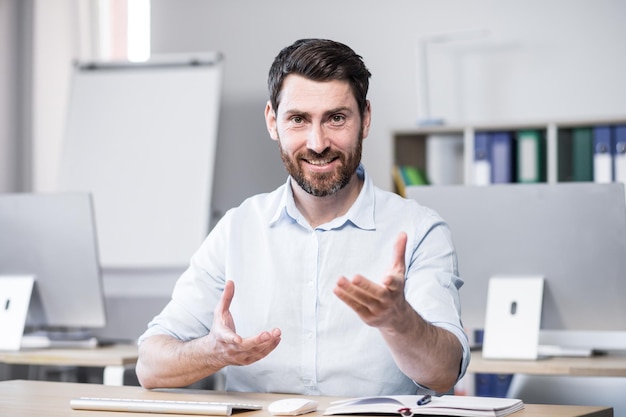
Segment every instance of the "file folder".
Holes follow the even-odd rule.
[[[611,126],[596,126],[593,130],[593,178],[595,183],[608,183],[612,182],[614,178],[613,171],[613,156],[612,152],[614,148],[612,145],[612,130]]]
[[[515,154],[512,135],[510,132],[493,132],[491,138],[491,171],[492,173],[491,182],[495,184],[498,183],[509,183],[513,182]]]
[[[557,164],[558,176],[558,182],[568,182],[573,181],[573,160],[572,129],[559,129],[557,134],[558,160]]]
[[[432,134],[427,137],[426,142],[426,176],[432,185],[450,185],[463,183],[463,136],[454,134]]]
[[[593,133],[591,128],[584,127],[586,128],[577,128],[573,129],[572,134],[573,180],[576,181],[593,181]]]
[[[621,182],[626,183],[626,125],[619,125],[614,128],[614,165],[615,173],[614,178],[616,182]]]
[[[473,183],[476,185],[487,185],[491,183],[492,172],[491,161],[491,139],[489,133],[485,132],[476,132],[474,140],[474,151],[473,174]]]
[[[523,130],[517,132],[517,173],[516,180],[520,183],[530,183],[545,182],[545,141],[542,132],[538,130]]]

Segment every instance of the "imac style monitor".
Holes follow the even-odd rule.
[[[457,252],[460,277],[466,282],[461,289],[462,315],[465,326],[469,329],[484,329],[489,279],[495,276],[541,276],[545,278],[539,343],[543,345],[575,346],[601,350],[626,349],[626,207],[623,183],[604,184],[571,182],[551,184],[500,184],[484,186],[436,186],[408,187],[407,196],[438,212],[449,225]]]
[[[37,330],[74,333],[104,327],[106,323],[106,317],[97,244],[93,205],[91,195],[87,193],[13,193],[0,195],[0,276],[34,276],[35,280],[26,323],[27,332]]]

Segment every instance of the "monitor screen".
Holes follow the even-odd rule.
[[[35,275],[35,282],[26,325],[29,330],[78,330],[105,327],[106,319],[92,199],[89,193],[16,193],[12,194],[0,194],[0,279],[5,275]]]
[[[484,329],[488,283],[490,278],[496,276],[543,276],[545,280],[541,325],[542,331],[626,331],[626,208],[623,184],[558,183],[554,184],[515,184],[480,186],[442,186],[412,187],[407,190],[407,196],[438,212],[450,226],[453,240],[457,250],[460,276],[466,281],[461,290],[462,317],[467,329]]]

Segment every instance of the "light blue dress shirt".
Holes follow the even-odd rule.
[[[408,238],[405,260],[407,268],[405,293],[408,301],[424,319],[455,334],[463,346],[464,354],[458,377],[463,375],[469,361],[469,345],[460,321],[460,303],[458,290],[464,282],[458,277],[456,256],[448,227],[435,212],[412,201],[375,187],[361,165],[358,172],[364,180],[364,185],[356,201],[346,214],[313,229],[296,208],[289,180],[273,192],[252,197],[225,214],[193,256],[190,265],[177,282],[171,300],[164,309],[149,325],[139,342],[151,335],[165,333],[185,341],[200,337],[210,332],[214,309],[227,279],[235,282],[235,292],[231,310],[238,334],[245,338],[276,327],[282,330],[282,341],[266,358],[248,366],[228,367],[226,371],[226,390],[241,391],[294,393],[312,395],[360,396],[429,392],[407,377],[399,370],[378,330],[363,323],[356,313],[334,295],[333,290],[339,277],[360,274],[378,283],[391,266],[394,245],[400,232],[407,232]]]

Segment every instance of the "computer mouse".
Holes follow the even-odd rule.
[[[274,401],[268,405],[268,411],[273,415],[298,415],[316,411],[318,406],[318,402],[314,400],[306,398],[295,398],[287,398]]]

